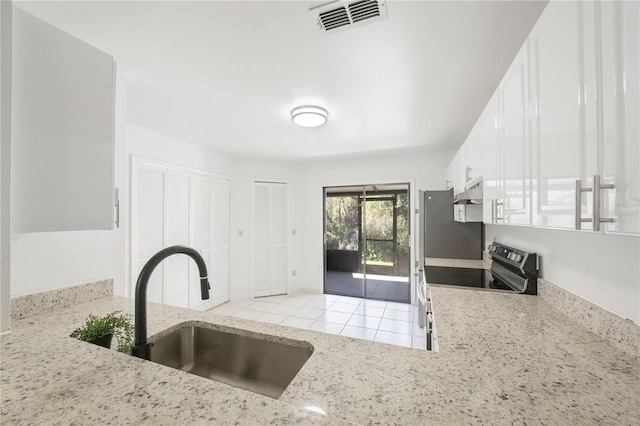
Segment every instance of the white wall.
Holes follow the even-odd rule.
[[[121,227],[111,231],[85,231],[34,233],[16,233],[11,235],[11,295],[21,295],[61,288],[102,279],[113,278],[115,288],[124,286],[124,256],[125,228]],[[125,186],[125,155],[124,125],[126,118],[126,84],[123,70],[118,67],[116,81],[115,175],[115,186],[122,190]]]
[[[631,236],[609,235],[596,233],[495,225],[485,225],[485,247],[495,239],[499,242],[537,253],[541,256],[541,277],[611,312],[640,324],[640,239]]]
[[[303,246],[304,254],[303,260],[305,284],[311,291],[322,292],[324,271],[323,258],[323,187],[336,185],[411,182],[411,208],[416,209],[417,190],[434,190],[445,189],[445,170],[455,154],[453,151],[434,153],[419,153],[396,155],[365,156],[339,160],[325,160],[303,164],[305,176],[305,191],[303,201],[307,210],[304,215],[305,231]],[[412,230],[416,228],[412,220]],[[412,231],[415,241],[416,233]]]

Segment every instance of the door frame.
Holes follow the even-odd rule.
[[[374,180],[364,183],[356,181],[337,181],[323,182],[320,187],[321,197],[322,219],[320,223],[321,240],[323,257],[322,282],[322,291],[324,292],[326,266],[325,231],[325,204],[324,200],[325,194],[325,188],[329,187],[352,186],[380,186],[398,184],[407,184],[409,196],[409,223],[410,229],[409,242],[410,258],[413,264],[409,265],[409,269],[414,271],[414,273],[409,272],[410,294],[410,304],[416,304],[416,295],[417,257],[416,249],[418,246],[417,216],[417,194],[415,178],[395,179],[391,179]]]

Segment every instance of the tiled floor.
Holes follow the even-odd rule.
[[[242,318],[335,334],[372,341],[425,350],[425,331],[417,325],[417,310],[413,305],[332,295],[308,294],[304,293],[267,297],[229,302],[212,309],[212,312]]]

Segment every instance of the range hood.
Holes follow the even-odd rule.
[[[483,180],[478,180],[478,181],[466,187],[466,191],[455,194],[453,199],[452,204],[482,204],[483,200]]]

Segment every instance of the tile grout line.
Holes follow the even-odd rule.
[[[345,336],[343,333],[346,328],[355,315],[372,318],[375,318],[379,320],[377,327],[373,329],[356,325],[350,326],[359,329],[376,331],[371,341],[376,341],[380,331],[394,335],[408,337],[411,342],[410,346],[400,345],[394,343],[382,342],[377,342],[411,348],[424,350],[424,348],[414,348],[413,344],[416,337],[424,339],[422,336],[416,336],[414,333],[415,323],[414,319],[415,313],[415,307],[411,304],[409,309],[394,309],[388,304],[396,302],[385,302],[381,317],[369,316],[365,314],[356,313],[360,307],[366,307],[366,300],[359,300],[357,304],[341,301],[340,298],[345,296],[339,296],[323,308],[307,305],[320,302],[316,296],[327,296],[325,295],[318,295],[310,297],[304,297],[308,299],[303,305],[286,305],[286,300],[297,297],[294,295],[283,298],[277,302],[273,301],[249,299],[251,302],[247,305],[241,308],[235,308],[236,312],[227,315],[233,316],[237,313],[243,310],[248,310],[254,312],[259,313],[254,320],[280,325],[290,319],[295,319],[311,321],[310,325],[304,328],[298,327],[306,330],[319,331],[311,328],[315,323],[321,322],[320,318],[328,312],[342,313],[350,315],[345,322],[339,322],[321,321],[327,324],[341,325],[340,330],[336,333],[325,331],[320,331],[331,334]],[[380,325],[384,319],[391,321],[407,323],[410,329],[410,333],[402,333],[380,329]],[[319,317],[314,319],[294,316],[295,312],[305,308],[320,310],[324,312]],[[341,303],[356,306],[353,312],[332,311],[329,309],[337,303]],[[390,318],[385,318],[384,314],[391,311],[402,312],[408,314],[409,320]],[[278,306],[286,306],[298,308],[290,314],[280,314],[269,311]],[[252,305],[259,302],[273,304],[274,306],[265,311],[255,311],[248,308]],[[284,316],[282,320],[278,322],[271,322],[257,318],[266,314]],[[368,340],[361,337],[354,337],[359,339]],[[327,299],[324,299],[324,303],[327,304]],[[378,308],[375,305],[370,308]]]

